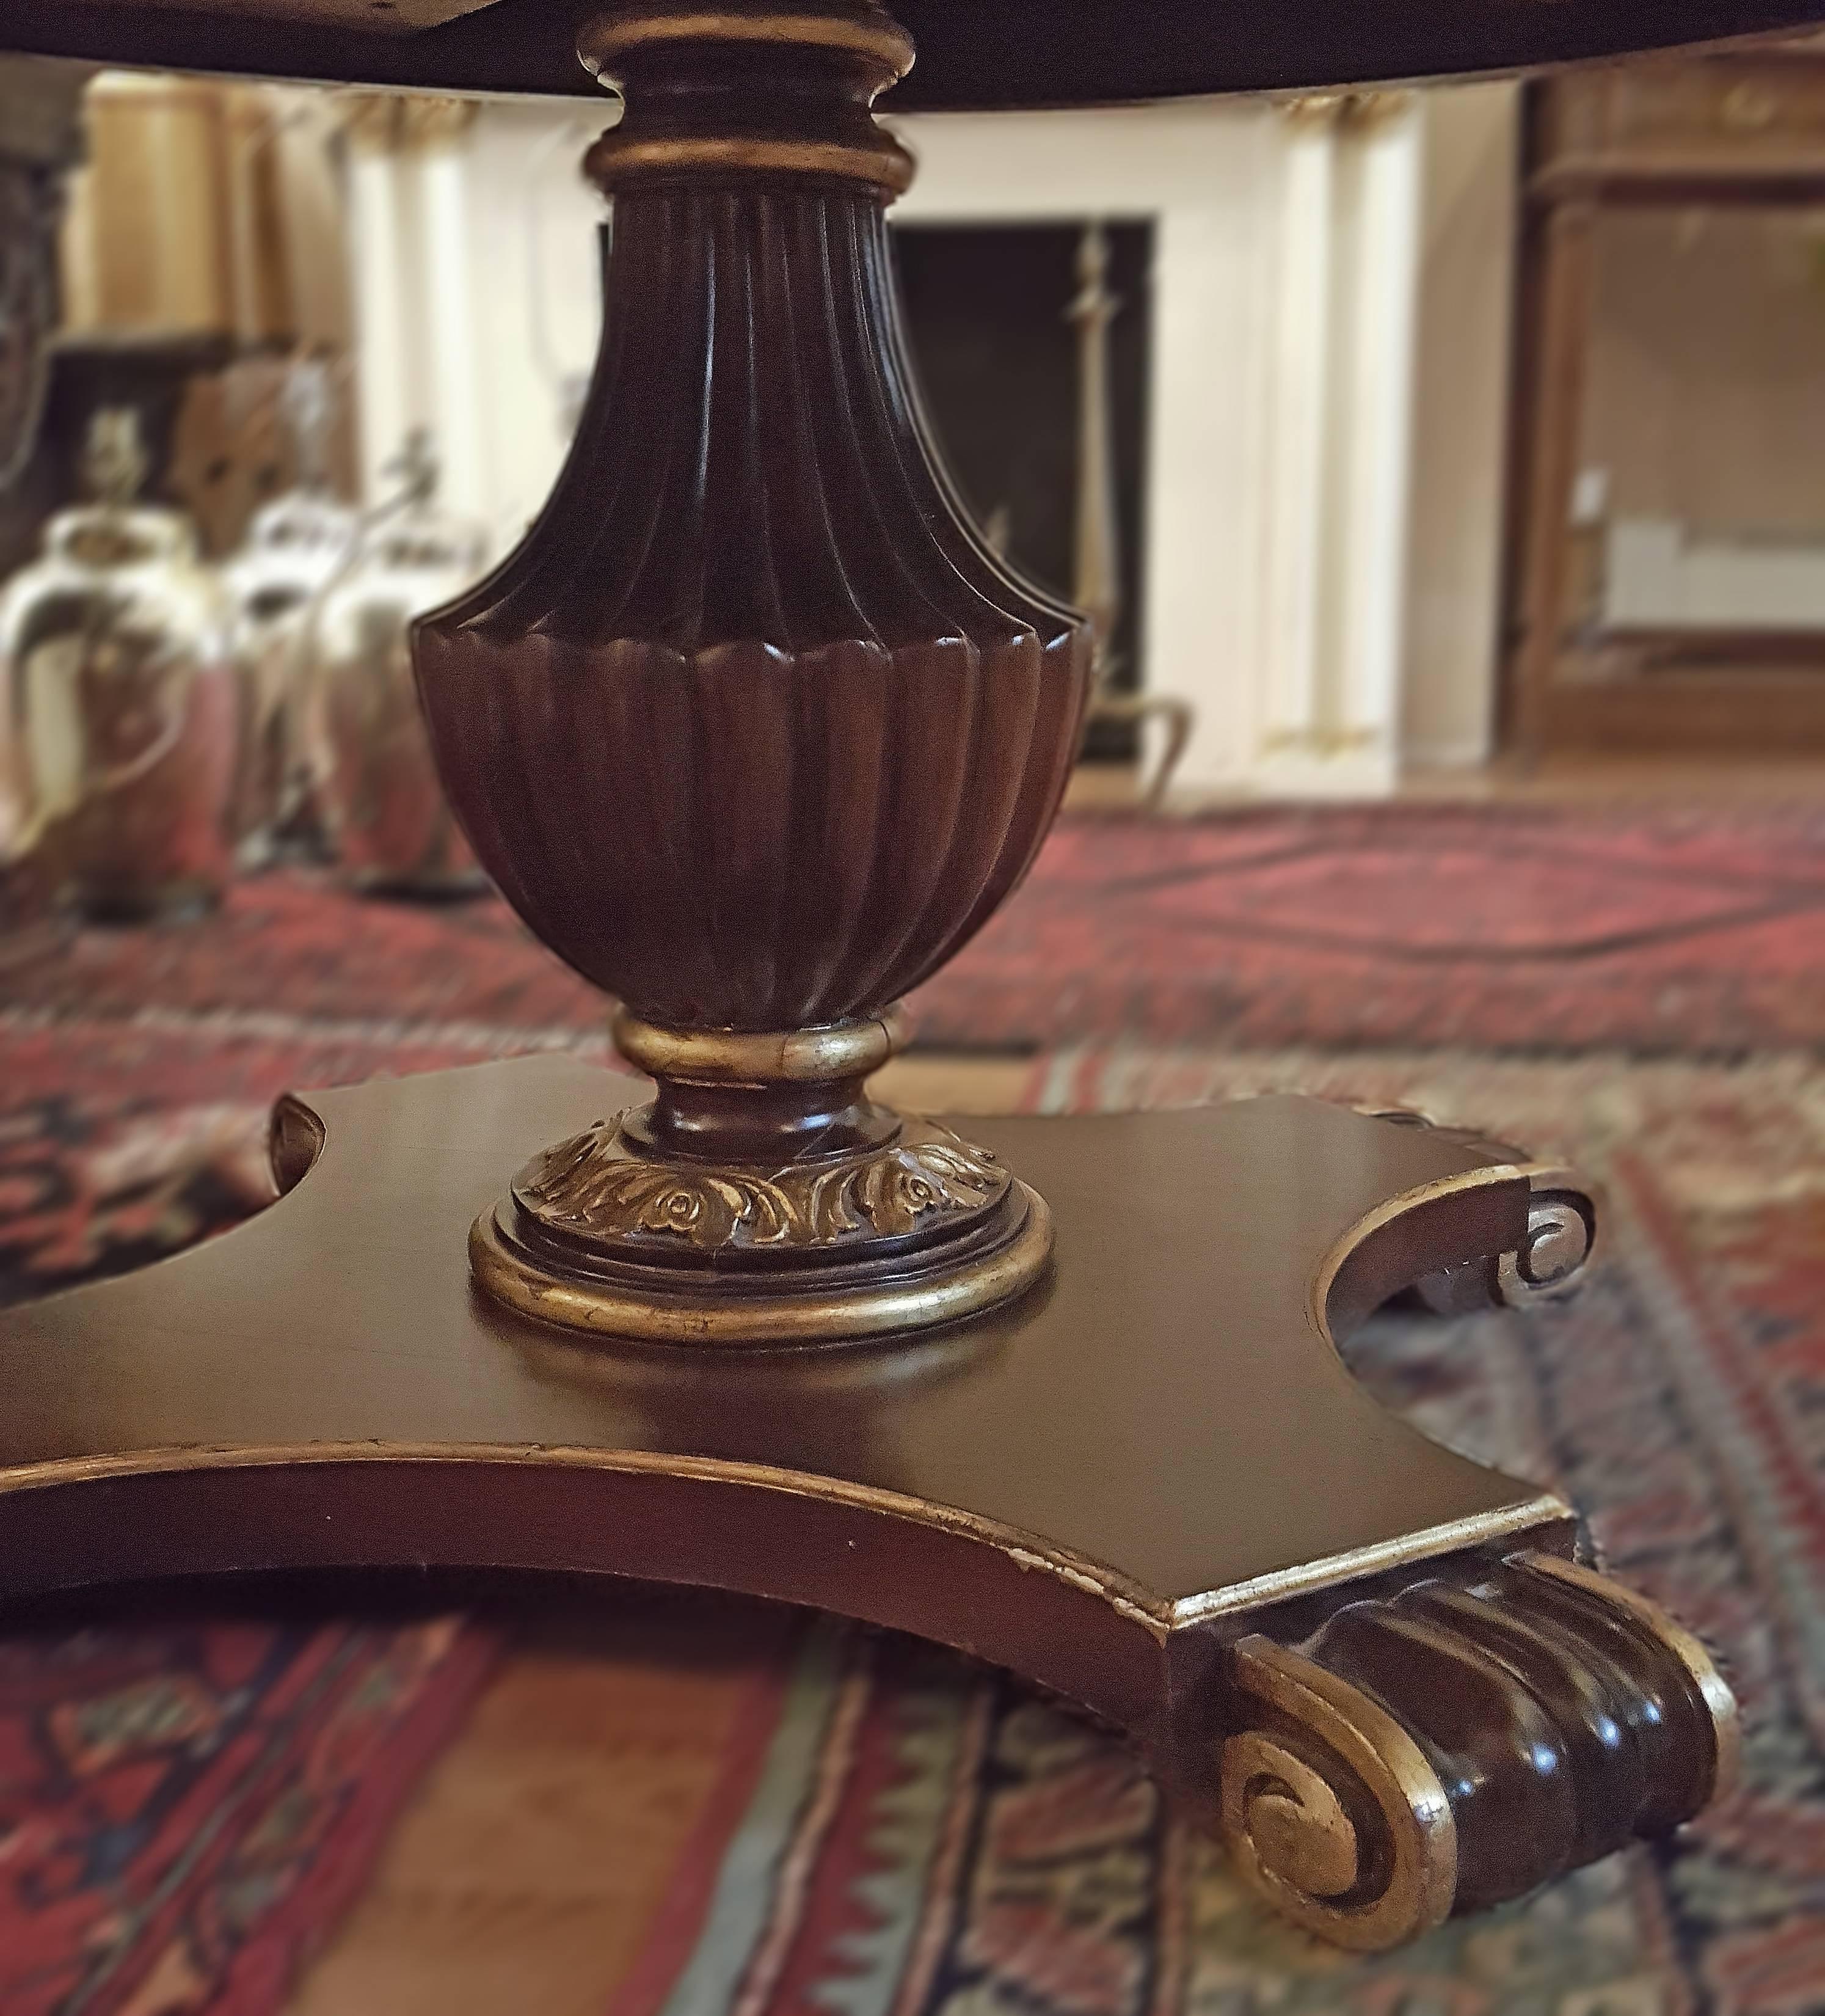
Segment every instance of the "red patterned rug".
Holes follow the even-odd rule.
[[[0,2008],[9,2016],[268,2016],[362,1888],[395,1815],[426,1766],[457,1729],[497,1655],[493,1640],[455,1618],[386,1623],[239,1622],[217,1615],[196,1621],[0,1637]]]
[[[472,1029],[413,1035],[376,1023],[355,1028],[284,1016],[201,1016],[148,1009],[128,1019],[58,1017],[0,1012],[0,1305],[146,1264],[242,1220],[275,1195],[265,1150],[267,1114],[282,1092],[447,1067],[534,1046],[527,1036]],[[563,1034],[564,1046],[610,1058],[605,1035]]]
[[[1399,805],[1259,810],[1172,823],[1082,818],[1060,825],[1026,887],[956,963],[914,997],[920,1040],[933,1043],[1023,1043],[1040,1047],[1125,1036],[1160,1044],[1413,1047],[1725,1053],[1825,1042],[1825,810],[1674,813],[1544,805]]]
[[[1825,2007],[1825,1075],[1799,1053],[1825,1029],[1825,825],[1796,815],[1667,817],[1393,810],[1260,814],[1160,828],[1086,819],[1062,828],[1030,887],[960,967],[928,990],[925,1034],[993,1044],[1134,1028],[1255,1033],[1316,1048],[1215,1058],[1102,1043],[1035,1063],[1031,1101],[1055,1108],[1185,1103],[1279,1083],[1428,1109],[1573,1156],[1607,1186],[1610,1254],[1573,1308],[1444,1323],[1383,1318],[1355,1355],[1361,1377],[1442,1437],[1571,1491],[1622,1572],[1695,1622],[1728,1658],[1748,1715],[1748,1780],[1733,1802],[1674,1845],[1610,1863],[1383,1961],[1343,1961],[1259,1919],[1116,1744],[1002,1679],[901,1642],[809,1625],[790,1658],[729,1673],[754,1705],[624,1984],[615,2016],[1807,2016]],[[445,1622],[324,1619],[239,1618],[0,1640],[0,2010],[7,2016],[250,2016],[279,2007],[294,1967],[323,1942],[495,1654],[488,1634]],[[264,1109],[283,1088],[435,1067],[541,1044],[603,1049],[599,1006],[491,902],[429,911],[356,902],[300,877],[266,878],[195,931],[86,933],[69,953],[0,981],[0,1297],[35,1293],[152,1259],[239,1220],[270,1194],[259,1147]],[[1338,1053],[1383,1031],[1499,1047],[1621,1046],[1568,1060]],[[1639,1054],[1782,1046],[1792,1053],[1732,1067]]]
[[[918,1040],[936,1047],[1031,1049],[1126,1035],[1156,1043],[1387,1047],[1727,1054],[1825,1042],[1825,810],[1618,811],[1583,806],[1402,805],[1242,811],[1176,822],[1087,815],[1061,821],[1026,885],[957,961],[912,998]],[[320,878],[280,873],[242,884],[220,914],[200,926],[160,931],[91,930],[65,953],[0,976],[0,1002],[56,1013],[133,1015],[146,1007],[402,1026],[466,1043],[508,1034],[601,1029],[602,1000],[524,934],[498,899],[419,908],[349,898]]]
[[[452,1617],[326,1618],[321,1601],[276,1613],[135,1621],[76,1630],[16,1626],[0,1636],[0,2013],[23,2016],[268,2016],[365,1883],[394,1817],[462,1721],[499,1654],[496,1637]],[[0,1302],[146,1264],[242,1220],[273,1195],[263,1150],[265,1111],[279,1089],[463,1061],[472,1051],[334,1035],[288,1042],[206,1027],[64,1022],[41,1028],[17,1017],[0,1032]]]

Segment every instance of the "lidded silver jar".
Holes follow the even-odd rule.
[[[243,545],[222,571],[233,608],[233,650],[242,687],[242,733],[237,757],[232,819],[244,859],[257,863],[270,855],[277,830],[308,819],[310,790],[302,709],[304,635],[313,599],[328,589],[351,557],[360,532],[358,513],[333,495],[329,481],[329,373],[322,360],[305,359],[293,363],[281,398],[293,448],[296,484],[254,514]]]
[[[95,413],[86,441],[82,473],[95,502],[56,514],[45,528],[41,557],[17,574],[0,596],[0,676],[5,685],[0,769],[10,780],[13,852],[40,851],[49,884],[92,916],[140,917],[208,905],[221,897],[230,870],[229,812],[239,729],[238,689],[229,646],[229,602],[216,576],[199,562],[195,527],[184,513],[135,502],[147,466],[136,413],[112,407]]]
[[[305,650],[308,667],[308,736],[315,790],[345,877],[358,887],[422,894],[454,893],[481,886],[484,880],[446,803],[422,716],[411,663],[408,633],[412,618],[451,599],[474,580],[484,565],[488,538],[482,525],[442,511],[435,502],[439,472],[427,435],[415,430],[394,468],[403,484],[398,499],[373,513],[354,562],[312,606]]]

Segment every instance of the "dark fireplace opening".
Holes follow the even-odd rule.
[[[909,345],[931,421],[953,477],[978,524],[1019,571],[1048,590],[1071,599],[1078,590],[1075,560],[1082,428],[1080,328],[1070,313],[1081,292],[1079,258],[1086,227],[1078,224],[938,225],[912,223],[896,226],[895,240]],[[1145,480],[1154,228],[1149,221],[1104,222],[1107,259],[1103,284],[1113,301],[1107,329],[1107,413],[1116,550],[1116,608],[1107,657],[1111,688],[1130,692],[1139,687],[1145,614],[1143,597]],[[1132,724],[1095,723],[1084,753],[1090,761],[1132,761],[1139,753]]]

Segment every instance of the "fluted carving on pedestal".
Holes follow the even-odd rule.
[[[579,970],[657,1024],[765,1030],[848,1019],[879,1009],[927,976],[983,923],[1025,871],[1053,814],[1074,750],[1082,686],[1080,632],[998,574],[956,522],[920,441],[890,329],[884,218],[868,193],[691,187],[622,196],[617,204],[603,361],[571,459],[531,542],[478,593],[419,632],[420,676],[443,769],[481,858],[536,932]]]

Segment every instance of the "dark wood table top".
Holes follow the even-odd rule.
[[[1511,70],[1794,27],[1825,20],[1825,0],[1287,0],[1246,8],[1220,0],[898,0],[892,10],[918,43],[919,63],[891,97],[894,111],[1114,103],[1229,91],[1294,88]],[[502,91],[598,95],[574,57],[577,24],[600,0],[502,0],[414,33],[351,31],[347,0],[207,0],[192,7],[150,0],[9,0],[0,13],[0,48],[128,63],[454,91]],[[398,9],[377,11],[375,20],[402,18]]]

